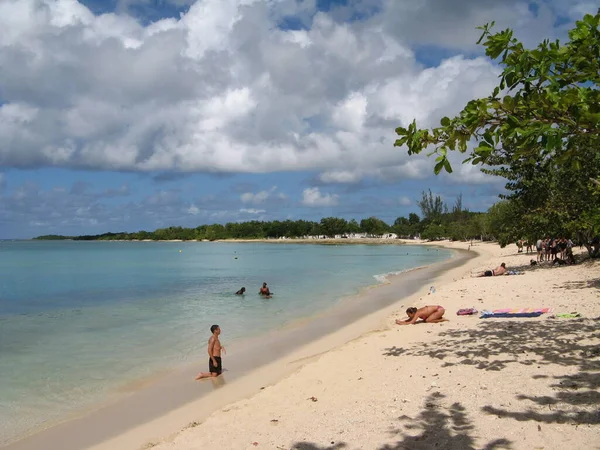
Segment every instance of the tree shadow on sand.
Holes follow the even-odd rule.
[[[482,447],[476,445],[474,434],[474,426],[469,419],[463,406],[458,402],[446,407],[443,403],[445,396],[438,392],[434,392],[427,397],[424,402],[424,408],[417,417],[413,418],[405,415],[398,418],[400,425],[390,428],[390,434],[396,438],[401,437],[398,441],[378,447],[378,450],[399,450],[403,449],[420,450],[425,450],[437,448],[448,450],[473,450],[477,448],[482,448],[486,450],[503,449],[511,449],[511,442],[506,439],[497,439]],[[292,450],[334,450],[351,448],[351,445],[344,443],[334,443],[330,446],[321,446],[317,444],[308,442],[300,442],[293,445]]]
[[[484,405],[482,412],[520,421],[534,421],[544,423],[567,423],[577,425],[585,424],[592,425],[600,424],[600,344],[600,320],[594,319],[528,321],[512,321],[486,319],[474,330],[450,330],[439,334],[439,339],[426,345],[416,345],[406,349],[395,347],[385,349],[384,356],[425,356],[443,361],[442,367],[469,365],[484,371],[503,371],[508,365],[515,364],[530,366],[539,373],[531,375],[536,379],[548,379],[550,395],[532,396],[522,392],[515,397],[527,405],[517,412]],[[555,376],[539,375],[541,371],[550,366],[575,367],[577,372],[570,375]]]
[[[591,280],[583,281],[574,281],[562,283],[561,285],[557,285],[557,287],[561,287],[568,290],[579,289],[600,289],[600,278]]]

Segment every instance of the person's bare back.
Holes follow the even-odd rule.
[[[497,267],[493,270],[487,270],[476,275],[474,276],[477,277],[487,277],[504,275],[506,272],[506,265],[504,262],[499,266]]]
[[[430,323],[437,323],[442,322],[447,320],[442,317],[445,311],[444,307],[437,305],[430,305],[418,309],[414,307],[408,308],[406,311],[408,318],[407,320],[396,320],[396,324],[400,325],[404,325],[415,324],[420,318],[423,322]]]

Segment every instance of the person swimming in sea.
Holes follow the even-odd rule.
[[[259,291],[259,294],[265,298],[272,298],[272,294],[266,282],[263,282],[263,284]]]
[[[411,307],[406,310],[406,313],[409,319],[403,320],[398,319],[394,322],[399,325],[408,325],[417,323],[420,318],[421,322],[430,323],[437,323],[442,322],[448,320],[441,317],[445,314],[445,310],[442,306],[436,305],[430,305],[418,309],[415,307]]]
[[[244,295],[246,290],[246,289],[247,288],[243,287],[234,294],[239,295]]]

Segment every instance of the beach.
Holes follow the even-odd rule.
[[[397,309],[410,305],[441,304],[447,308],[448,323],[402,327],[393,324],[394,318],[404,316],[400,310],[384,318],[369,332],[326,353],[319,351],[320,342],[314,342],[295,354],[297,366],[294,372],[278,383],[268,384],[272,367],[265,367],[253,374],[265,381],[252,396],[224,407],[205,418],[202,404],[188,405],[189,419],[180,432],[165,436],[153,435],[141,427],[95,448],[133,448],[178,449],[221,448],[312,449],[363,448],[367,449],[434,448],[458,449],[479,448],[547,449],[564,447],[581,449],[594,448],[600,440],[600,419],[598,390],[600,365],[598,346],[599,286],[597,261],[569,267],[528,266],[532,255],[517,254],[515,245],[501,250],[496,244],[478,244],[471,249],[478,252],[478,257],[438,277],[435,293],[430,295],[427,288],[395,305]],[[538,318],[500,319],[480,319],[475,316],[455,316],[457,308],[472,307],[483,308],[550,307],[553,311]],[[474,272],[494,267],[504,261],[508,267],[526,271],[524,275],[478,278],[469,277]],[[551,313],[581,312],[581,319],[550,319]],[[347,328],[372,326],[379,321],[373,317],[363,319]],[[323,339],[342,340],[353,333],[345,329]],[[469,244],[446,244],[465,249]]]
[[[518,254],[515,245],[502,249],[494,243],[443,243],[423,244],[467,251],[473,256],[432,275],[431,283],[417,285],[415,294],[397,296],[397,301],[317,338],[290,353],[270,359],[267,352],[263,366],[229,383],[227,371],[221,379],[201,381],[197,384],[213,388],[210,393],[129,428],[90,447],[95,450],[152,448],[156,449],[247,448],[320,450],[325,449],[431,449],[509,448],[513,449],[592,448],[600,441],[599,387],[600,383],[599,323],[600,265],[597,261],[562,267],[528,266],[534,254]],[[406,306],[444,305],[448,323],[397,326],[393,320],[405,317]],[[480,319],[476,316],[456,316],[458,308],[493,309],[509,308],[551,308],[550,312],[534,318],[500,318]],[[471,278],[475,273],[498,266],[502,262],[523,275]],[[581,318],[551,318],[554,314],[580,312]],[[64,436],[68,427],[54,432],[72,440],[78,439],[71,426],[70,436]],[[223,358],[225,368],[234,364],[235,352]],[[160,403],[164,398],[147,399]],[[16,445],[10,448],[36,448]]]
[[[238,391],[236,383],[264,364],[272,362],[372,312],[392,305],[398,297],[410,295],[467,255],[420,246],[377,245],[272,245],[255,241],[249,244],[232,242],[216,243],[142,243],[29,242],[14,244],[2,261],[13,273],[14,284],[7,286],[8,302],[0,303],[0,354],[0,446],[15,443],[8,448],[59,448],[66,450],[89,447],[202,398],[205,409],[212,404],[209,395],[225,383],[214,401],[220,402],[223,394],[229,403],[250,394],[253,390]],[[226,373],[216,384],[190,383],[206,361],[207,331],[214,322],[224,326],[223,340],[228,349]],[[233,294],[240,285],[254,286],[266,279],[277,292],[272,299],[262,299],[254,292],[242,297]],[[19,270],[53,258],[60,263],[38,267],[32,272]],[[78,273],[74,287],[73,272]]]

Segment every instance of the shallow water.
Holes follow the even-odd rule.
[[[5,242],[0,245],[0,375],[0,443],[43,423],[63,417],[76,408],[102,399],[123,385],[203,356],[210,325],[217,322],[222,328],[224,340],[242,339],[280,327],[293,320],[323,311],[363,287],[383,281],[383,275],[433,263],[449,257],[449,251],[412,246],[198,243],[61,242]],[[256,292],[264,280],[276,295],[270,300],[260,298]],[[232,295],[242,285],[249,290],[244,297]]]

